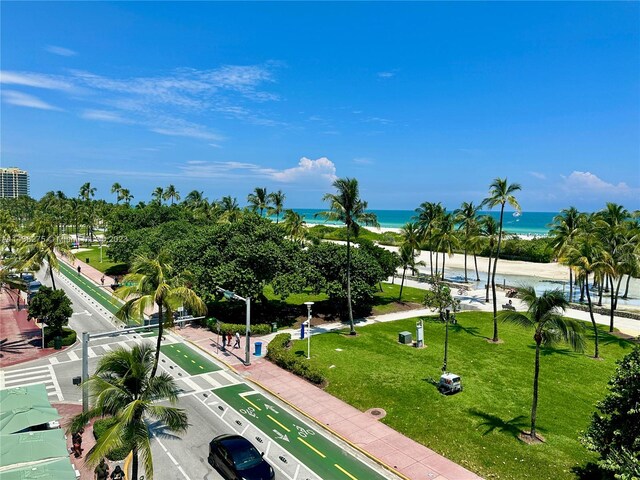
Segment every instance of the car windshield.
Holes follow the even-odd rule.
[[[234,464],[238,470],[243,470],[251,468],[257,465],[262,461],[262,457],[258,451],[248,442],[242,442],[236,441],[234,442],[229,442],[226,446],[228,451],[232,458]]]

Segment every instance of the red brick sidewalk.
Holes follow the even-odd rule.
[[[4,291],[0,295],[0,367],[6,367],[61,352],[52,348],[42,349],[42,330],[35,325],[35,320],[27,321],[28,313],[23,297],[18,308],[16,304],[15,294]]]
[[[408,479],[467,480],[474,480],[482,478],[468,470],[388,427],[371,414],[362,412],[296,376],[276,366],[261,357],[253,356],[255,341],[263,341],[262,354],[266,352],[267,342],[261,337],[252,340],[251,365],[247,367],[243,366],[244,350],[232,349],[225,352],[219,350],[217,343],[217,335],[205,328],[188,326],[175,332],[220,359],[231,365],[238,371],[276,395],[284,401],[377,460],[391,467]]]

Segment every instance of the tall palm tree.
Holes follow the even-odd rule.
[[[418,272],[417,267],[420,265],[425,266],[425,263],[422,261],[416,262],[416,252],[410,243],[407,242],[402,244],[399,250],[399,254],[403,271],[400,290],[398,300],[400,303],[402,300],[402,295],[404,282],[407,269],[414,275]]]
[[[164,191],[163,195],[163,199],[166,200],[171,200],[171,205],[173,205],[175,199],[175,201],[179,201],[181,197],[173,184],[170,184]]]
[[[531,430],[527,435],[533,440],[540,440],[536,433],[536,427],[538,396],[538,386],[540,367],[540,352],[541,346],[550,347],[559,342],[566,342],[576,351],[583,351],[584,347],[583,328],[581,323],[572,319],[565,318],[560,314],[568,307],[568,302],[560,290],[546,291],[538,297],[533,287],[518,288],[518,295],[528,306],[527,312],[505,311],[501,312],[502,320],[528,328],[534,329],[535,353],[535,359],[533,389],[533,397],[531,413]]]
[[[445,255],[451,257],[453,256],[454,249],[458,247],[459,243],[455,230],[455,216],[451,213],[443,213],[443,214],[434,233],[434,240],[438,250],[442,250],[442,256],[443,260],[442,267],[442,274],[441,279],[444,280],[445,268]]]
[[[602,269],[603,261],[606,257],[606,253],[602,244],[597,236],[592,229],[586,229],[575,237],[571,245],[564,249],[560,259],[561,263],[568,265],[577,271],[577,275],[584,284],[586,292],[589,313],[594,333],[595,345],[594,358],[599,358],[599,338],[597,325],[594,318],[592,301],[590,296],[589,279],[590,274]]]
[[[204,195],[202,191],[192,190],[185,198],[183,202],[189,209],[195,210],[201,207],[204,201]]]
[[[290,209],[285,211],[283,219],[283,227],[290,238],[295,241],[299,241],[303,245],[307,231],[303,216],[296,212]]]
[[[563,210],[559,214],[554,217],[549,233],[551,237],[551,245],[554,250],[556,257],[561,258],[566,250],[570,248],[579,232],[584,217],[580,213],[574,206]],[[573,302],[573,270],[569,265],[569,300]]]
[[[268,208],[269,200],[269,196],[266,188],[255,187],[253,194],[252,192],[247,196],[247,200],[250,206],[250,209],[254,212],[259,210],[260,216],[263,216],[263,211]]]
[[[486,238],[489,246],[489,251],[487,275],[486,293],[485,302],[489,302],[489,288],[492,269],[492,260],[494,251],[498,241],[498,224],[492,216],[488,215],[484,215],[480,217],[480,231],[483,238]]]
[[[120,191],[120,198],[124,201],[127,206],[129,206],[131,201],[134,197],[130,192],[129,189],[122,188]]]
[[[242,212],[237,201],[235,197],[228,196],[224,196],[218,204],[217,203],[220,214],[219,219],[220,222],[232,223],[237,221],[242,217]]]
[[[153,479],[153,467],[150,422],[156,421],[164,425],[168,431],[179,434],[185,433],[189,425],[186,411],[175,407],[180,390],[174,379],[167,372],[156,376],[152,375],[154,353],[152,347],[147,344],[133,346],[131,350],[120,347],[100,358],[96,371],[85,382],[90,394],[92,406],[89,410],[74,417],[68,428],[67,434],[77,431],[94,418],[113,418],[114,423],[97,441],[85,458],[85,462],[92,467],[114,450],[130,446],[132,450],[132,478],[137,479],[140,459],[147,477]],[[159,403],[168,400],[171,406],[160,405]]]
[[[415,211],[416,215],[412,218],[418,223],[423,239],[423,240],[429,249],[430,261],[431,277],[434,278],[433,263],[433,257],[432,236],[438,220],[442,214],[444,210],[440,202],[436,203],[430,202],[423,202]]]
[[[80,188],[79,193],[79,197],[87,202],[93,198],[94,197],[95,197],[96,188],[91,186],[90,182],[85,182]]]
[[[471,246],[473,234],[477,231],[478,221],[477,217],[481,206],[476,206],[471,202],[463,202],[460,208],[454,211],[455,220],[458,224],[458,229],[464,231],[463,249],[464,247],[464,274],[465,282],[468,282],[467,267],[467,249]]]
[[[503,226],[504,208],[507,203],[520,212],[521,208],[514,194],[514,193],[522,189],[520,185],[516,183],[509,184],[506,177],[505,179],[497,178],[490,185],[489,197],[482,201],[482,205],[486,205],[491,209],[500,204],[499,232],[495,258],[493,264],[492,280],[491,282],[493,298],[494,328],[493,341],[498,343],[497,304],[495,278],[500,251],[502,236]]]
[[[158,364],[164,328],[165,324],[171,325],[173,321],[173,313],[181,306],[185,307],[190,313],[198,315],[205,314],[207,310],[206,305],[191,288],[186,274],[178,275],[162,251],[154,257],[136,256],[128,273],[124,278],[125,285],[115,290],[115,296],[126,302],[115,315],[120,319],[125,320],[134,319],[139,320],[154,307],[158,309],[158,333],[156,345],[156,354],[151,376],[155,376]]]
[[[339,178],[332,183],[333,187],[338,191],[334,194],[328,193],[323,196],[323,201],[329,201],[329,211],[319,212],[314,215],[323,217],[327,220],[343,222],[346,226],[347,240],[347,295],[348,311],[350,326],[350,335],[356,335],[353,320],[353,316],[351,300],[351,235],[357,237],[360,227],[360,223],[371,226],[379,226],[376,215],[365,211],[367,209],[368,203],[360,198],[358,182],[356,179],[346,178]]]
[[[61,254],[73,261],[75,258],[71,252],[67,242],[61,241],[61,237],[55,234],[55,226],[47,219],[36,218],[31,229],[33,236],[22,240],[18,243],[17,258],[18,265],[21,269],[37,271],[46,263],[48,266],[48,271],[51,278],[53,290],[56,290],[55,279],[53,273],[54,270],[59,271],[59,262],[57,254]]]
[[[161,187],[156,187],[152,193],[151,195],[153,199],[152,202],[158,204],[156,205],[161,205],[164,197],[164,189]]]
[[[283,211],[284,206],[284,202],[286,195],[280,190],[276,191],[278,192],[273,192],[268,195],[268,201],[271,205],[267,212],[271,215],[276,214],[276,223],[280,222],[279,221],[279,216]]]
[[[114,182],[110,190],[112,194],[115,193],[116,195],[116,204],[122,199],[121,194],[121,192],[123,188],[118,182]]]

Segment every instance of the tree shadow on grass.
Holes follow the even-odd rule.
[[[468,409],[467,411],[472,415],[484,421],[480,423],[480,427],[487,427],[483,434],[485,436],[496,430],[500,432],[509,434],[515,438],[517,438],[528,425],[528,420],[525,416],[521,415],[505,421],[496,415],[491,414],[475,409]]]
[[[478,327],[466,327],[458,323],[449,326],[456,333],[463,332],[468,334],[472,336],[487,339],[490,337],[488,337],[480,334],[478,330],[479,330]]]
[[[618,336],[608,333],[606,333],[600,337],[600,345],[605,346],[614,345],[623,349],[628,349],[634,347],[634,341],[634,337],[626,336],[622,337]]]
[[[597,464],[593,462],[589,462],[584,465],[580,465],[572,467],[570,471],[575,474],[576,479],[581,480],[612,480],[615,478],[612,473],[601,470]]]
[[[542,356],[561,355],[561,356],[578,357],[583,354],[574,351],[568,348],[541,347],[540,350]],[[535,350],[535,345],[528,345],[527,349],[528,348],[531,350]]]

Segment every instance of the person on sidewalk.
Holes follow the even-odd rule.
[[[99,465],[95,468],[94,472],[95,476],[95,480],[108,480],[109,472],[109,467],[106,463],[104,458],[103,457],[100,461]]]
[[[81,266],[79,265],[78,264],[77,269],[78,274],[82,273],[81,272]]]
[[[231,347],[232,339],[232,334],[230,330],[227,335],[227,344],[230,348]]]
[[[236,332],[235,335],[235,341],[234,348],[240,348],[240,336],[239,332]]]
[[[79,431],[75,432],[72,436],[73,449],[74,457],[77,458],[81,458],[82,454],[82,434],[85,430],[81,428]]]
[[[103,287],[104,285],[105,277],[106,276],[102,275],[100,280],[102,285]]]
[[[110,476],[111,480],[124,480],[124,473],[122,469],[121,469],[119,465],[117,465],[114,469]]]
[[[226,342],[227,337],[227,333],[228,332],[224,331],[222,333],[222,351],[224,351],[226,347],[227,341]]]

